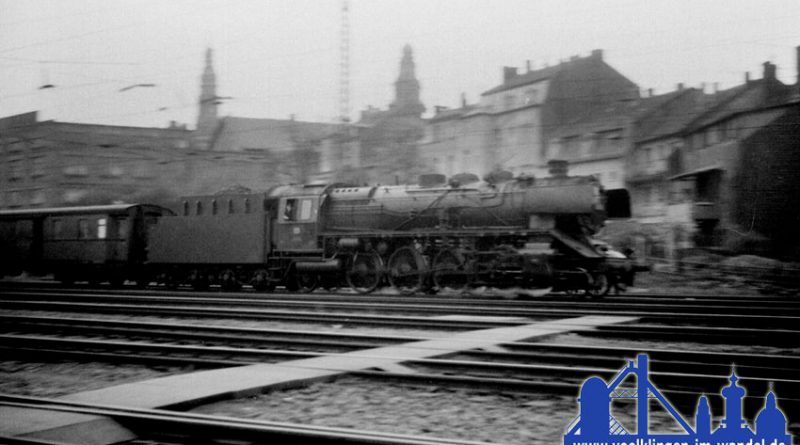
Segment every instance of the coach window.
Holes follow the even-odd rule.
[[[245,198],[244,203],[244,212],[248,214],[251,213],[251,203],[249,199],[250,198]]]
[[[218,211],[218,205],[216,199],[213,199],[212,202],[212,211],[211,209],[212,215],[216,215]]]
[[[33,234],[33,220],[20,220],[16,222],[15,233],[16,238],[32,238]]]
[[[203,206],[201,201],[197,201],[196,204],[196,215],[202,215],[203,213]]]
[[[116,218],[115,220],[117,231],[117,239],[123,240],[127,238],[128,234],[128,220],[124,218]]]
[[[97,238],[100,239],[105,239],[107,235],[107,219],[105,218],[99,218],[97,221]]]
[[[234,202],[232,199],[228,199],[227,202],[228,210],[228,214],[233,214],[234,212]]]
[[[78,222],[78,238],[81,239],[89,239],[90,237],[89,222],[87,219],[80,219]]]
[[[52,238],[55,239],[61,239],[63,236],[63,223],[61,219],[54,219],[52,222]]]
[[[189,202],[187,201],[183,201],[183,214],[184,216],[188,216],[189,214]]]

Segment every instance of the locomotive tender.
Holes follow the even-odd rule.
[[[560,175],[546,178],[515,178],[496,183],[478,182],[466,185],[451,184],[353,187],[329,185],[282,185],[263,193],[229,193],[184,198],[175,216],[164,210],[135,234],[147,243],[147,258],[131,256],[124,275],[116,263],[114,268],[91,267],[92,272],[82,271],[73,263],[65,281],[90,275],[93,280],[136,280],[143,284],[154,281],[171,286],[188,284],[199,290],[215,284],[231,290],[250,283],[256,290],[270,290],[281,284],[290,290],[310,291],[319,285],[329,288],[346,285],[363,294],[389,284],[404,293],[484,286],[547,289],[601,293],[608,291],[609,280],[631,265],[611,263],[594,248],[589,238],[601,227],[605,217],[602,188],[596,178]]]

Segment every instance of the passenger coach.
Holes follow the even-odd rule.
[[[120,285],[126,280],[142,280],[142,266],[146,260],[149,231],[162,215],[173,214],[170,210],[156,205],[136,204],[116,204],[95,206],[9,210],[0,211],[0,275],[17,275],[23,271],[39,274],[53,274],[57,280],[68,283],[76,281],[102,282],[107,281],[114,285]]]

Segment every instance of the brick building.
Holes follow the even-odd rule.
[[[175,173],[175,166],[188,152],[190,132],[183,127],[154,128],[96,125],[38,120],[36,111],[0,119],[0,208],[37,207],[111,202],[115,200],[131,201],[159,195],[173,189],[173,185],[185,178]]]

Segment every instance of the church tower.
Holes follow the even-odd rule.
[[[390,112],[395,115],[402,116],[406,116],[419,118],[426,109],[420,100],[420,85],[415,75],[415,65],[411,46],[407,44],[403,49],[403,54],[400,65],[400,73],[395,85],[395,100],[390,106]]]
[[[199,101],[199,111],[196,130],[196,144],[198,149],[208,149],[211,137],[217,125],[217,120],[218,112],[217,108],[218,104],[216,90],[216,77],[213,68],[212,53],[212,49],[207,48],[205,58],[205,67],[201,79],[201,91]]]

